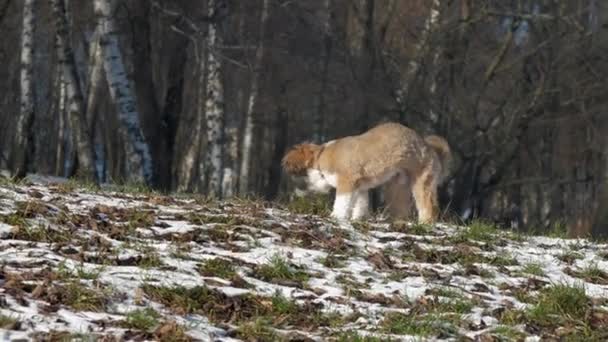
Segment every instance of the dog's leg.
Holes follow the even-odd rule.
[[[437,185],[436,175],[432,172],[432,168],[428,167],[415,177],[413,188],[413,193],[415,200],[418,213],[418,221],[422,223],[431,223],[436,221],[438,214]]]
[[[338,179],[336,189],[336,195],[331,215],[333,218],[342,220],[350,217],[352,210],[354,200],[355,190],[353,184],[347,180],[343,179]]]
[[[354,220],[360,220],[364,218],[368,215],[369,209],[369,194],[367,190],[358,190],[355,196],[351,219]]]
[[[395,176],[384,185],[384,191],[387,208],[392,220],[403,220],[411,218],[412,212],[412,183],[408,176],[404,173],[400,173]]]

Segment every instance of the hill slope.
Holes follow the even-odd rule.
[[[248,201],[212,202],[191,198],[175,198],[151,194],[129,194],[113,192],[94,192],[68,184],[6,184],[0,187],[0,334],[4,339],[31,338],[50,340],[95,336],[103,340],[194,340],[211,341],[256,340],[310,340],[367,341],[428,339],[493,341],[569,337],[601,340],[607,336],[608,246],[587,241],[539,237],[525,237],[497,231],[481,223],[462,228],[440,224],[433,227],[375,222],[341,225],[319,216],[292,214],[281,208]]]

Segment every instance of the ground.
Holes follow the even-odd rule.
[[[166,196],[145,191],[86,187],[73,182],[2,182],[0,188],[0,336],[5,340],[32,339],[50,341],[60,340],[263,341],[378,341],[440,340],[451,341],[571,340],[600,341],[608,338],[608,244],[582,239],[573,240],[527,235],[498,230],[480,221],[466,226],[440,224],[425,226],[403,222],[390,224],[379,219],[350,224],[332,222],[321,208],[299,204],[283,205],[250,200],[213,201],[193,196]]]

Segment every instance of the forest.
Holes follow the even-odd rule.
[[[513,229],[544,231],[565,228],[572,237],[608,234],[607,78],[608,66],[608,4],[598,0],[163,0],[0,0],[0,167],[18,179],[29,173],[79,178],[98,183],[141,183],[159,191],[199,193],[217,198],[253,196],[273,200],[287,196],[291,187],[279,161],[290,146],[303,141],[321,142],[362,132],[383,121],[398,121],[423,134],[439,134],[448,140],[455,156],[450,177],[441,189],[441,206],[449,216],[462,220],[485,219]]]

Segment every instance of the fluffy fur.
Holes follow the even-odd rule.
[[[368,212],[368,190],[383,185],[389,211],[394,218],[405,218],[409,215],[412,194],[415,201],[419,222],[434,222],[438,215],[437,187],[448,175],[451,156],[450,148],[445,139],[434,135],[423,138],[410,128],[397,123],[383,123],[360,135],[345,137],[322,144],[303,143],[295,146],[288,151],[281,162],[285,172],[304,183],[309,191],[328,193],[334,187],[336,192],[332,216],[338,219],[362,219]]]

